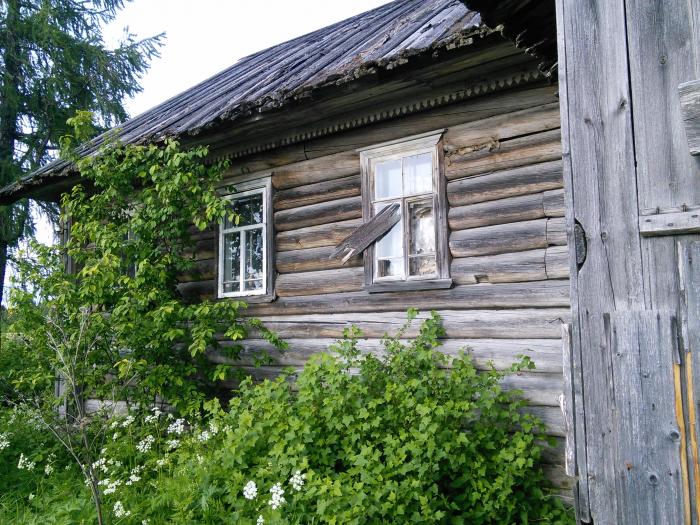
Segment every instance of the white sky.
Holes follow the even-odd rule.
[[[258,51],[326,26],[387,3],[387,0],[258,0],[254,1],[234,0],[134,0],[126,5],[113,22],[104,29],[104,38],[109,47],[116,46],[126,28],[139,39],[165,32],[166,38],[160,50],[161,57],[153,60],[150,69],[141,81],[143,91],[125,103],[128,111],[133,117],[228,67],[241,58]],[[37,237],[40,242],[51,243],[53,239],[52,228],[41,218],[37,225]],[[9,285],[9,271],[5,285]]]

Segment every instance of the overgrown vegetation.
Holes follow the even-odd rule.
[[[134,524],[199,523],[274,524],[327,523],[331,524],[452,523],[478,524],[573,523],[573,517],[554,496],[547,494],[539,464],[543,425],[520,410],[524,402],[499,387],[501,372],[478,373],[468,357],[457,358],[448,372],[439,349],[440,319],[434,314],[422,324],[419,336],[409,342],[398,337],[384,338],[385,356],[361,355],[356,347],[356,330],[330,349],[334,352],[313,357],[295,381],[285,376],[261,383],[245,380],[226,411],[211,404],[208,416],[183,419],[153,409],[111,419],[109,436],[94,464],[101,474],[100,488],[114,523]],[[62,472],[51,482],[41,473],[47,460],[30,455],[29,447],[9,436],[12,445],[0,455],[11,469],[23,448],[34,465],[35,477],[1,499],[0,518],[27,524],[52,508],[46,503],[66,492],[63,483],[83,488],[78,476]],[[58,509],[75,522],[90,522],[90,513],[80,498],[70,498]],[[12,502],[22,498],[22,511]],[[512,370],[528,366],[526,359]],[[27,491],[38,495],[29,502]]]

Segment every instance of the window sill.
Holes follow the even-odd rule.
[[[276,294],[273,293],[269,294],[260,295],[224,296],[220,296],[216,299],[221,300],[231,300],[240,301],[244,302],[248,304],[256,304],[273,302],[276,298]]]
[[[431,279],[407,281],[382,282],[370,284],[366,289],[369,293],[391,292],[400,291],[416,291],[425,290],[446,289],[451,287],[453,283],[451,278],[447,278],[443,279]]]

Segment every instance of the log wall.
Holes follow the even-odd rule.
[[[482,370],[492,363],[498,368],[506,368],[522,354],[532,357],[537,369],[506,379],[504,387],[521,389],[535,412],[547,423],[549,433],[557,439],[557,446],[547,452],[548,474],[565,490],[571,486],[563,471],[564,422],[559,401],[562,390],[561,324],[569,321],[569,292],[558,105],[555,86],[538,86],[482,97],[401,120],[369,127],[364,134],[357,131],[311,142],[304,147],[316,158],[290,164],[270,151],[264,164],[272,167],[275,240],[275,301],[250,305],[248,311],[289,341],[290,350],[281,355],[256,335],[246,343],[242,365],[264,376],[274,375],[281,366],[302,367],[309,355],[324,351],[350,324],[359,326],[367,339],[360,344],[364,351],[381,352],[380,339],[385,332],[393,333],[403,324],[408,306],[420,309],[422,318],[432,309],[442,315],[447,333],[442,350],[453,357],[466,348]],[[444,174],[447,180],[450,265],[453,287],[441,290],[374,293],[364,291],[363,257],[354,257],[345,264],[329,257],[336,245],[362,223],[359,147],[444,127]],[[198,246],[199,274],[184,280],[183,292],[203,297],[215,296],[215,231],[201,234]],[[270,350],[275,365],[253,370],[254,355],[261,350]],[[232,173],[240,173],[245,160],[232,168]],[[235,175],[224,182],[229,186],[239,180]],[[415,327],[406,333],[407,338],[415,333]]]

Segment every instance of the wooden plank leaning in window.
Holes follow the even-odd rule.
[[[380,238],[390,230],[394,225],[398,223],[401,217],[399,203],[393,203],[382,210],[370,220],[358,228],[338,245],[329,258],[333,259],[342,257],[341,262],[344,264],[353,256],[362,252],[371,244]]]

